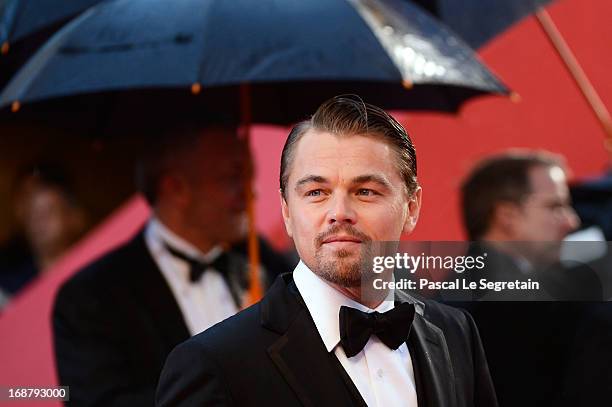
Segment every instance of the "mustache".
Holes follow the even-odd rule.
[[[368,243],[372,240],[370,237],[353,226],[349,224],[339,225],[336,224],[331,226],[328,230],[317,235],[315,241],[317,247],[321,247],[324,241],[330,237],[339,234],[341,234],[361,240],[362,243]]]

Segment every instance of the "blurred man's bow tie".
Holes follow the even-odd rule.
[[[225,252],[222,253],[210,262],[205,262],[194,258],[166,244],[165,243],[165,248],[175,257],[182,260],[188,264],[190,268],[189,273],[190,280],[192,283],[198,281],[207,269],[214,269],[223,275],[228,272],[228,258]]]
[[[372,334],[376,335],[388,348],[395,350],[408,339],[415,312],[414,304],[408,303],[401,303],[394,308],[386,312],[382,313],[377,312],[367,313],[351,307],[342,306],[339,313],[340,331],[340,342],[348,358],[357,355],[364,348]]]

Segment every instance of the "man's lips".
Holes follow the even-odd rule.
[[[323,244],[334,243],[344,242],[349,243],[359,243],[363,242],[359,239],[355,237],[349,236],[331,236],[333,237],[329,237],[322,242]]]

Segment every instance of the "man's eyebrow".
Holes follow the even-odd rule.
[[[353,184],[361,184],[371,182],[378,184],[383,187],[388,189],[392,189],[391,185],[387,179],[381,176],[374,174],[366,174],[353,178],[352,181]]]
[[[321,176],[315,175],[309,175],[304,177],[297,181],[296,185],[296,189],[307,183],[313,182],[318,183],[327,183],[328,181],[327,179]]]

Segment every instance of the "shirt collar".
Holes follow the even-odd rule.
[[[377,311],[382,313],[394,308],[394,301],[383,301],[376,309],[372,309],[349,298],[331,286],[309,269],[306,264],[300,261],[294,270],[293,277],[296,285],[304,301],[328,352],[330,352],[337,346],[340,341],[339,316],[340,306],[346,306],[358,309],[365,312],[370,312]]]
[[[152,250],[158,253],[163,252],[167,253],[165,246],[166,244],[190,257],[209,263],[215,260],[223,251],[220,246],[215,246],[206,253],[201,252],[198,248],[172,231],[157,218],[153,216],[148,223],[146,233],[152,246]]]

